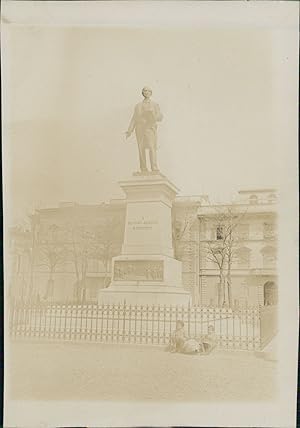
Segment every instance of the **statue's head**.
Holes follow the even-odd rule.
[[[152,92],[151,88],[147,87],[144,87],[142,90],[142,94],[144,97],[145,98],[150,98],[152,94]]]

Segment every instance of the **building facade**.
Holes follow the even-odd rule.
[[[220,284],[220,265],[224,258],[223,271],[225,283],[225,299],[228,303],[227,289],[228,269],[230,274],[231,303],[238,306],[257,305],[272,305],[277,303],[277,276],[276,271],[277,249],[276,192],[272,189],[239,191],[237,200],[232,205],[202,205],[198,212],[200,252],[198,259],[199,281],[199,296],[202,305],[216,305],[218,298],[218,288]],[[230,262],[228,267],[228,257]]]
[[[228,305],[249,306],[275,304],[277,299],[276,254],[277,243],[276,232],[276,191],[272,189],[259,189],[255,190],[240,191],[236,200],[230,204],[212,204],[207,196],[185,197],[177,197],[173,206],[173,242],[175,257],[182,262],[182,277],[184,288],[191,292],[195,305]],[[112,257],[120,253],[123,240],[125,221],[125,200],[113,200],[97,205],[80,205],[72,203],[62,203],[56,208],[37,210],[31,218],[29,229],[11,228],[9,233],[8,278],[10,297],[51,301],[96,301],[99,289],[108,286],[110,282]],[[220,293],[225,296],[220,302]],[[223,260],[223,265],[220,270],[220,264]]]
[[[27,230],[20,230],[20,228],[11,228],[9,236],[9,294],[15,298],[21,297],[25,300],[29,298],[52,301],[96,301],[99,289],[108,286],[110,279],[111,259],[120,252],[123,238],[125,215],[125,205],[123,200],[113,200],[108,203],[103,203],[99,205],[81,205],[74,203],[62,203],[56,208],[36,210],[30,219],[30,224]]]

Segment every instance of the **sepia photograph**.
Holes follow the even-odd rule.
[[[5,374],[4,397],[4,427],[99,426],[243,426],[293,428],[296,424],[298,325],[298,179],[297,174],[298,2],[228,2],[2,1],[2,59],[4,247]]]

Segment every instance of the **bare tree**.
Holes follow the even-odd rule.
[[[34,291],[34,273],[36,261],[38,245],[39,235],[39,214],[35,211],[29,215],[25,218],[23,223],[19,226],[18,237],[18,244],[20,252],[19,253],[19,262],[22,257],[26,255],[28,259],[29,268],[26,272],[28,276],[28,282],[29,286],[26,285],[26,291],[24,284],[22,287],[22,293],[26,292],[28,299],[32,299]],[[24,270],[22,273],[23,279],[23,283],[26,284],[24,274]]]
[[[220,242],[216,243],[208,242],[206,250],[207,252],[207,259],[213,263],[218,267],[219,273],[219,280],[217,294],[217,298],[218,306],[223,306],[225,299],[225,275],[224,270],[225,272],[226,256],[226,249],[224,245],[224,242]]]
[[[85,300],[86,278],[87,278],[89,262],[91,260],[96,260],[101,261],[104,267],[104,285],[107,286],[109,273],[111,269],[111,261],[113,256],[117,255],[119,251],[121,227],[121,223],[118,218],[110,217],[105,220],[102,224],[88,228],[87,226],[80,224],[75,224],[69,225],[71,236],[70,250],[71,260],[74,264],[77,281],[77,298],[80,300]]]
[[[85,301],[86,283],[86,279],[88,267],[88,261],[94,251],[94,247],[95,237],[94,233],[86,228],[82,225],[76,224],[72,224],[70,228],[71,236],[71,240],[69,252],[71,260],[74,264],[76,276],[76,298],[80,301]]]
[[[10,230],[10,252],[13,257],[14,261],[10,271],[11,281],[9,291],[9,296],[13,296],[15,298],[23,298],[26,292],[26,282],[25,278],[26,258],[30,261],[31,252],[31,248],[32,242],[31,233],[27,230],[21,225],[15,227]]]
[[[222,306],[226,304],[231,308],[233,304],[232,299],[232,279],[231,274],[232,270],[232,266],[236,259],[238,254],[238,250],[241,239],[238,233],[238,228],[245,215],[245,212],[239,214],[233,207],[221,207],[219,208],[215,208],[214,221],[215,239],[207,241],[206,246],[206,255],[207,259],[216,265],[219,271],[218,298],[218,305]]]
[[[182,210],[178,211],[173,210],[172,215],[172,237],[174,252],[174,256],[176,260],[182,261],[184,260],[185,252],[188,251],[189,253],[189,257],[193,254],[195,254],[196,248],[196,241],[193,242],[190,237],[186,237],[187,233],[192,229],[193,225],[197,218],[197,208],[193,207],[193,208],[186,207]],[[193,285],[192,292],[192,296],[194,304],[199,304],[200,300],[200,296],[199,291],[198,282],[199,281],[195,280]]]
[[[39,257],[40,261],[39,266],[45,266],[49,272],[49,276],[47,284],[47,288],[44,297],[46,299],[53,294],[54,288],[54,281],[53,276],[57,268],[58,267],[66,263],[67,261],[68,250],[64,245],[60,245],[54,242],[47,241],[40,245],[39,250]]]
[[[172,215],[172,237],[174,252],[174,256],[176,260],[181,260],[182,256],[182,250],[181,245],[184,240],[184,234],[188,231],[192,224],[195,220],[196,216],[191,216],[188,209],[184,209],[183,213],[181,215],[177,215],[173,210]]]
[[[33,294],[34,284],[34,272],[36,260],[36,251],[38,243],[38,235],[39,221],[39,217],[37,213],[33,214],[29,216],[30,225],[31,243],[29,247],[28,246],[28,251],[30,262],[30,268],[29,289],[29,298],[31,299]]]
[[[112,258],[118,254],[119,250],[119,246],[121,230],[121,223],[118,218],[113,217],[108,219],[100,226],[99,226],[96,232],[95,249],[95,258],[102,261],[105,269],[104,286],[108,286],[108,275],[111,269],[111,264]]]

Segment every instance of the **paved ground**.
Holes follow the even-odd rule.
[[[151,400],[159,401],[172,400],[188,401],[209,400],[268,400],[273,398],[276,390],[276,362],[268,361],[240,351],[227,353],[216,352],[207,356],[174,354],[166,352],[161,348],[138,346],[83,343],[55,343],[13,342],[9,348],[9,357],[6,368],[9,373],[7,377],[8,393],[12,399],[57,400]]]

